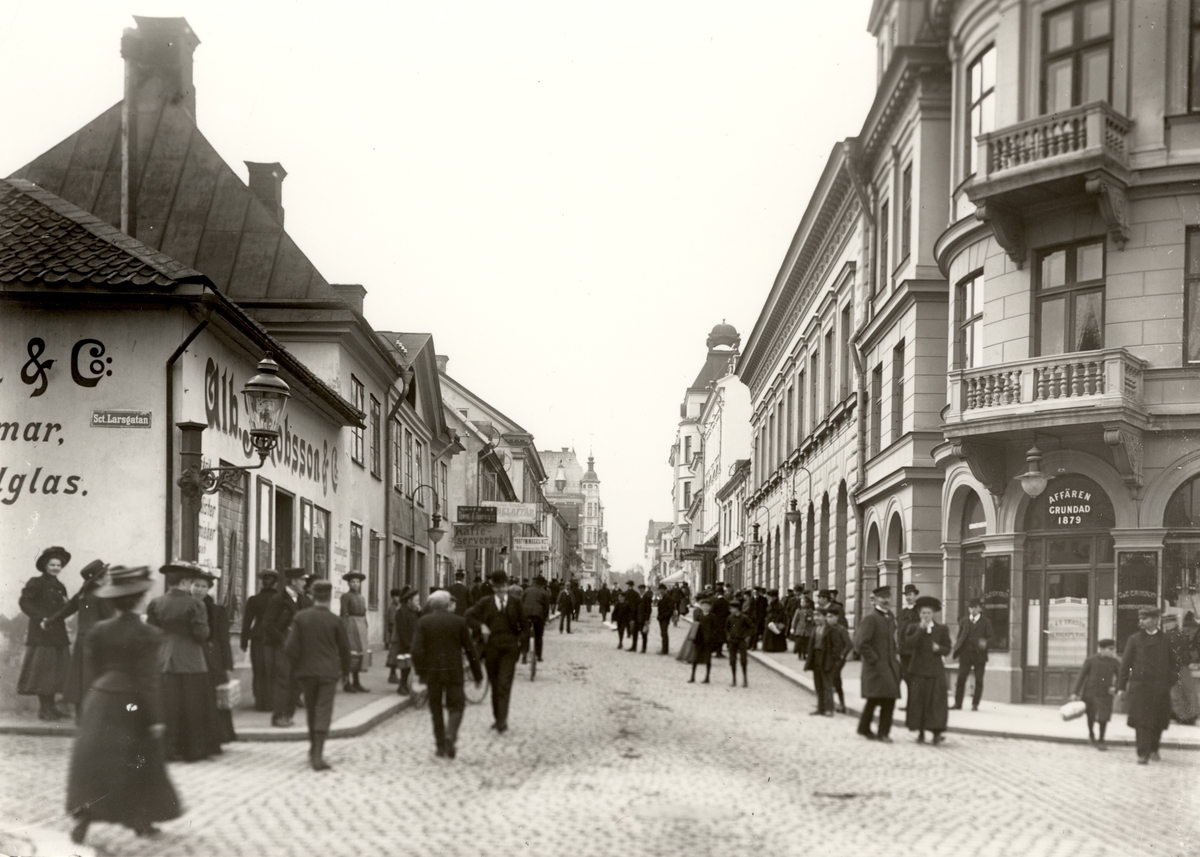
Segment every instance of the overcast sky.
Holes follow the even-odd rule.
[[[669,454],[683,394],[704,361],[706,332],[725,318],[747,338],[834,142],[858,133],[874,92],[874,45],[865,28],[871,0],[795,0],[769,3],[487,2],[290,3],[8,0],[0,6],[0,175],[8,175],[122,99],[121,31],[138,15],[186,17],[201,43],[194,54],[199,128],[245,180],[243,161],[279,161],[289,173],[282,190],[288,231],[329,281],[365,285],[367,317],[376,328],[431,333],[453,376],[532,432],[540,448],[575,447],[582,461],[594,450],[615,568],[640,562],[648,519],[671,520]]]

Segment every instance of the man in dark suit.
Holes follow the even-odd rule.
[[[429,612],[418,621],[413,640],[412,654],[415,670],[429,688],[428,701],[438,757],[455,758],[457,736],[465,708],[463,657],[465,652],[476,686],[482,681],[483,674],[475,650],[467,620],[453,610],[454,598],[449,592],[440,591],[432,594],[428,600]],[[443,721],[443,704],[447,713],[447,722]]]
[[[560,590],[557,598],[556,605],[559,615],[559,634],[563,633],[565,622],[566,633],[571,633],[571,624],[574,612],[574,607],[572,595],[572,589],[565,587]]]
[[[890,732],[896,699],[900,696],[900,664],[897,649],[895,617],[890,610],[891,588],[885,585],[875,588],[872,593],[873,608],[865,614],[856,631],[854,643],[862,658],[861,683],[861,694],[865,701],[858,728],[858,735],[891,744]],[[878,732],[871,732],[871,725],[876,707],[880,712]]]
[[[506,732],[510,697],[525,621],[522,605],[508,595],[506,573],[498,569],[491,574],[495,594],[484,597],[466,612],[465,618],[474,625],[481,626],[484,637],[483,660],[492,690],[492,705],[495,721],[492,727],[500,733]]]
[[[956,685],[954,710],[961,710],[968,673],[974,672],[975,677],[972,701],[972,710],[977,712],[982,695],[985,669],[988,659],[988,647],[992,632],[990,621],[982,614],[981,601],[973,597],[968,603],[969,614],[960,624],[958,636],[950,656],[959,660],[959,667]]]
[[[285,650],[285,646],[293,619],[298,611],[312,606],[312,602],[301,590],[306,572],[305,568],[291,568],[283,571],[285,586],[268,601],[263,621],[263,636],[267,667],[273,687],[273,709],[272,726],[284,728],[291,726],[300,690]]]
[[[317,580],[312,585],[313,605],[298,611],[292,620],[285,647],[292,673],[303,689],[310,742],[310,764],[316,772],[331,769],[323,757],[323,748],[330,729],[335,695],[339,678],[348,673],[351,663],[350,645],[342,620],[331,612],[332,585],[329,581]]]
[[[725,644],[726,625],[730,614],[730,606],[726,595],[724,582],[718,581],[715,585],[715,592],[711,600],[713,621],[710,650],[715,657],[724,657],[723,651]]]
[[[1169,725],[1172,711],[1170,696],[1171,688],[1179,679],[1179,666],[1176,650],[1159,626],[1160,612],[1156,607],[1139,608],[1139,631],[1129,637],[1119,668],[1116,692],[1128,692],[1128,725],[1135,729],[1138,765],[1160,760],[1159,749],[1161,734]]]
[[[465,578],[465,571],[459,570],[455,572],[455,582],[448,587],[448,591],[454,600],[455,605],[454,610],[458,616],[462,616],[471,605],[471,595],[464,582]]]
[[[621,593],[620,612],[624,623],[618,621],[619,647],[622,635],[627,631],[635,641],[637,634],[636,628],[637,612],[637,606],[640,600],[633,580],[627,580],[626,589]],[[636,648],[636,642],[632,645]]]
[[[656,616],[660,628],[661,640],[661,654],[669,654],[669,628],[675,609],[675,599],[672,593],[665,584],[660,583],[658,587],[658,596]]]
[[[258,593],[249,597],[246,601],[239,645],[244,653],[249,648],[252,670],[252,684],[256,711],[271,711],[273,706],[273,688],[267,666],[263,633],[266,608],[271,598],[276,594],[275,589],[279,574],[273,570],[264,570],[258,575],[262,588]]]
[[[549,617],[551,605],[549,592],[546,587],[546,581],[543,575],[538,575],[531,586],[524,591],[522,598],[523,609],[530,634],[533,638],[534,654],[538,662],[543,660],[543,648],[544,626],[546,621]],[[522,663],[526,662],[526,655],[528,648],[527,638],[522,653]]]
[[[600,610],[602,622],[607,621],[608,615],[611,605],[611,592],[606,584],[602,584],[596,595],[596,600]]]
[[[910,626],[920,624],[919,612],[915,608],[915,603],[920,591],[915,585],[910,583],[904,586],[903,590],[904,606],[897,612],[897,631],[898,643],[904,640]],[[901,668],[901,676],[906,688],[909,684],[908,668],[913,654],[902,647],[900,652]]]
[[[636,618],[636,624],[631,651],[636,651],[639,633],[641,638],[641,652],[646,654],[648,642],[649,624],[654,613],[653,602],[653,596],[649,589],[643,584],[638,585],[639,595]]]

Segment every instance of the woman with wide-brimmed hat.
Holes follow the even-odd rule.
[[[910,656],[908,676],[910,691],[906,712],[906,725],[909,730],[918,732],[917,742],[924,743],[926,730],[932,732],[932,744],[941,744],[948,719],[948,706],[947,701],[948,685],[943,658],[953,649],[948,627],[935,621],[934,615],[942,610],[940,600],[931,596],[921,596],[913,605],[919,617],[918,623],[907,626],[901,641],[901,650]]]
[[[23,588],[18,606],[29,618],[26,640],[26,650],[17,686],[20,695],[36,695],[39,700],[39,720],[58,720],[67,716],[56,707],[55,696],[65,691],[70,662],[69,640],[63,617],[55,618],[68,601],[67,588],[57,577],[70,560],[71,554],[62,547],[54,546],[42,551],[35,563],[40,575],[30,579]]]
[[[149,568],[115,566],[109,569],[109,582],[95,592],[110,603],[116,615],[97,623],[85,640],[87,661],[95,666],[96,678],[84,699],[83,710],[69,768],[66,808],[78,820],[71,835],[74,842],[81,844],[93,820],[121,824],[144,836],[157,832],[153,823],[179,817],[181,804],[166,772],[161,739],[165,731],[163,706],[160,693],[161,670],[159,656],[163,632],[142,622],[137,612],[152,584]]]
[[[191,595],[191,582],[205,572],[195,563],[177,560],[159,568],[165,579],[167,591],[149,603],[146,621],[164,631],[161,665],[163,706],[166,729],[166,752],[168,760],[196,761],[221,753],[221,748],[216,739],[215,702],[210,703],[212,692],[205,647],[211,633],[204,604]]]
[[[362,582],[366,577],[360,572],[354,571],[343,575],[342,579],[350,586],[349,591],[342,593],[340,600],[340,613],[351,648],[351,673],[343,678],[343,691],[348,692],[368,692],[360,682],[359,673],[366,669],[365,656],[368,646],[367,604],[361,593]]]
[[[110,603],[95,593],[106,581],[106,574],[108,567],[103,561],[96,559],[84,566],[80,573],[83,579],[83,584],[77,593],[47,621],[64,619],[77,614],[77,627],[63,699],[74,706],[76,723],[80,721],[83,699],[94,678],[84,658],[86,637],[98,622],[111,617],[113,613]]]

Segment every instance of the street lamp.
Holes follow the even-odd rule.
[[[566,477],[565,470],[561,462],[560,462],[557,468],[554,481],[557,491],[561,493],[564,489],[566,484]]]
[[[1027,471],[1016,478],[1018,479],[1024,492],[1031,498],[1036,498],[1046,489],[1050,476],[1042,472],[1040,467],[1042,459],[1042,455],[1036,444],[1036,439],[1034,444],[1029,450],[1026,457],[1027,465]]]
[[[426,531],[427,535],[432,546],[433,556],[433,566],[435,577],[439,576],[437,564],[437,545],[447,531],[441,527],[441,517],[439,513],[439,497],[435,487],[428,484],[420,484],[407,494],[407,498],[410,503],[410,510],[411,532],[415,535],[415,498],[421,490],[427,489],[433,493],[434,509],[431,518],[431,525]]]
[[[757,562],[762,559],[763,543],[760,538],[759,529],[759,525],[757,522],[752,524],[754,539],[747,545],[754,550],[754,557]],[[767,538],[770,539],[770,519],[769,508],[761,504],[756,507],[755,520],[756,520],[759,512],[765,511],[767,518]],[[760,567],[760,575],[763,576],[764,569]]]
[[[785,513],[786,521],[794,528],[800,521],[802,516],[797,506],[795,487],[795,471],[793,471],[792,478],[792,494],[789,505],[789,510]],[[795,470],[803,470],[808,478],[808,492],[811,497],[811,472],[805,467],[797,465]]]

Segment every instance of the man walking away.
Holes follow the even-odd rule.
[[[292,621],[297,612],[312,606],[311,599],[301,591],[306,569],[298,567],[283,570],[285,586],[268,601],[263,622],[264,641],[268,670],[272,677],[273,689],[273,708],[272,727],[291,727],[300,689],[285,649]]]
[[[506,730],[509,704],[521,638],[525,628],[523,607],[507,594],[505,571],[497,570],[491,573],[494,594],[481,600],[467,611],[465,618],[479,627],[484,638],[483,661],[492,690],[492,706],[495,719],[492,728],[502,735]]]
[[[565,622],[566,633],[571,634],[571,625],[574,609],[571,591],[570,587],[563,587],[559,594],[556,605],[559,613],[559,633],[563,634]]]
[[[413,640],[414,667],[429,689],[428,701],[438,757],[455,758],[457,736],[465,708],[463,657],[465,653],[477,687],[482,680],[482,672],[475,650],[467,620],[454,611],[454,600],[448,591],[437,591],[427,600],[431,611],[418,621]],[[447,714],[445,723],[443,719],[443,706]]]
[[[724,657],[722,650],[725,644],[725,629],[730,611],[729,602],[726,597],[724,583],[719,580],[715,585],[715,592],[711,601],[711,611],[714,618],[712,631],[713,637],[710,649],[713,656]]]
[[[652,592],[642,583],[638,588],[640,593],[637,617],[637,628],[634,635],[633,651],[637,649],[637,638],[639,630],[641,635],[642,653],[646,653],[648,644],[649,624],[654,613]]]
[[[272,678],[268,670],[263,636],[265,614],[268,603],[275,594],[275,588],[279,573],[273,570],[264,570],[258,574],[262,587],[260,592],[249,597],[246,602],[240,639],[240,645],[243,652],[249,648],[252,671],[252,685],[256,711],[264,712],[272,710],[273,696]]]
[[[665,655],[669,654],[669,629],[671,620],[675,610],[674,600],[665,584],[660,583],[658,587],[657,618],[661,636],[661,649],[660,654]]]
[[[314,771],[328,770],[331,766],[323,759],[323,749],[331,724],[334,701],[339,678],[350,671],[351,661],[350,643],[343,623],[330,609],[332,582],[319,580],[312,584],[313,606],[299,611],[293,619],[285,648],[293,673],[303,689],[310,742],[310,763]]]
[[[1116,690],[1128,693],[1128,725],[1135,729],[1138,765],[1160,760],[1159,747],[1162,732],[1168,728],[1171,716],[1170,690],[1178,680],[1179,669],[1174,648],[1159,627],[1160,612],[1157,608],[1143,607],[1138,610],[1140,630],[1129,637],[1121,662]]]
[[[899,697],[900,669],[896,636],[896,620],[889,608],[892,589],[888,586],[879,586],[872,593],[873,608],[863,618],[856,632],[855,645],[862,658],[861,683],[861,694],[865,701],[857,732],[865,738],[891,743],[890,732],[896,699]],[[880,711],[878,732],[872,732],[871,725],[876,707]]]
[[[524,591],[522,605],[529,631],[533,638],[533,650],[535,658],[539,662],[543,660],[543,639],[545,623],[549,616],[550,610],[550,596],[544,576],[539,575],[534,579],[534,584]],[[522,653],[522,663],[526,663],[528,635]]]
[[[471,600],[471,595],[465,584],[465,573],[462,569],[455,571],[455,582],[448,587],[448,591],[454,600],[455,605],[454,609],[457,614],[461,616],[473,602]]]
[[[974,672],[975,678],[972,699],[972,710],[977,712],[982,696],[985,670],[988,659],[988,646],[993,631],[987,617],[982,616],[981,601],[977,598],[973,598],[968,602],[969,614],[960,625],[957,640],[950,656],[959,660],[959,668],[955,692],[955,703],[952,710],[961,710],[968,673]]]
[[[606,583],[601,585],[596,597],[601,616],[602,622],[607,621],[609,612],[611,605],[611,598],[612,594]]]
[[[630,633],[633,640],[631,650],[636,648],[636,642],[638,634],[637,627],[638,607],[640,598],[633,581],[629,579],[626,590],[622,594],[626,628]]]

